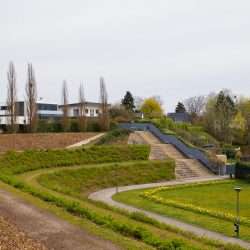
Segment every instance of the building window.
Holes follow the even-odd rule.
[[[90,109],[90,116],[94,116],[94,109]]]
[[[98,108],[96,111],[96,115],[98,115]]]
[[[73,111],[73,115],[74,117],[78,117],[79,111],[78,109],[74,109]]]
[[[84,110],[86,111],[86,114],[88,114],[88,109]]]

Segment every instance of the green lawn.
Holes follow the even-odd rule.
[[[157,196],[176,201],[180,203],[193,204],[193,205],[216,210],[233,214],[237,214],[237,196],[234,190],[235,187],[240,187],[243,189],[240,193],[240,216],[250,219],[250,211],[249,207],[250,201],[250,185],[245,182],[246,181],[236,179],[235,183],[210,186],[206,186],[173,190],[160,192],[156,194]],[[203,215],[193,212],[157,203],[140,197],[140,193],[146,189],[140,190],[126,191],[113,196],[113,198],[117,201],[139,207],[149,211],[164,215],[168,217],[196,225],[205,228],[236,237],[236,234],[233,230],[233,222],[226,221],[222,219],[213,217],[208,215]],[[250,241],[250,227],[245,225],[240,225],[240,236],[242,239]]]
[[[236,163],[237,161],[238,160],[232,159],[232,163]],[[227,159],[227,163],[231,163],[231,159]]]

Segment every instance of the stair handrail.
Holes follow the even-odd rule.
[[[137,127],[130,127],[130,130],[135,129],[135,131],[137,131]]]

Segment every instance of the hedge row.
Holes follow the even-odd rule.
[[[237,161],[235,167],[235,177],[239,179],[243,179],[245,180],[247,179],[247,175],[249,175],[250,173],[250,163],[249,163],[242,161]]]
[[[84,147],[72,150],[66,149],[61,150],[59,149],[55,150],[47,149],[45,152],[43,149],[39,150],[25,150],[22,152],[17,152],[13,150],[6,150],[6,153],[0,156],[0,173],[17,174],[22,173],[27,171],[39,169],[44,168],[49,168],[59,166],[81,165],[93,163],[118,162],[126,161],[139,160],[148,160],[150,149],[149,145],[126,145],[124,146],[104,146],[98,147],[94,146],[89,149],[85,149]]]
[[[39,122],[36,133],[59,133],[63,132],[62,129],[61,125],[61,121],[56,121],[53,123],[48,124],[43,121]],[[100,128],[98,124],[98,120],[95,121],[91,120],[87,122],[87,132],[100,132]],[[80,132],[77,127],[77,123],[76,120],[71,120],[71,124],[70,129],[68,132]],[[115,129],[118,129],[118,123],[115,121],[110,121],[110,126],[109,130],[111,131]],[[19,133],[25,133],[25,125],[21,125],[23,124],[19,125]],[[6,133],[6,129],[5,125],[2,125],[1,128],[2,128],[4,133]]]

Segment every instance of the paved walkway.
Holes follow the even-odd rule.
[[[250,243],[245,241],[239,240],[226,235],[195,226],[187,223],[176,220],[144,210],[120,203],[113,200],[112,197],[116,192],[116,188],[109,189],[103,190],[90,194],[90,199],[99,200],[105,202],[111,205],[123,208],[131,212],[133,211],[137,211],[146,213],[149,217],[156,218],[158,221],[178,227],[178,228],[192,232],[200,236],[206,235],[207,237],[216,239],[221,241],[225,243],[235,243],[240,245],[246,247],[250,248]],[[228,179],[228,176],[223,176],[219,177],[215,177],[197,178],[187,179],[183,179],[161,183],[156,183],[130,186],[118,187],[118,192],[137,189],[156,187],[161,186],[165,186],[181,184],[198,182],[203,181],[209,181],[223,179]],[[232,231],[233,229],[233,222],[232,224]]]
[[[66,148],[81,146],[84,144],[84,145],[90,142],[91,141],[96,139],[104,135],[104,133],[100,133],[102,134],[99,134],[90,138],[87,139],[83,141],[81,141],[75,144],[69,146]]]

